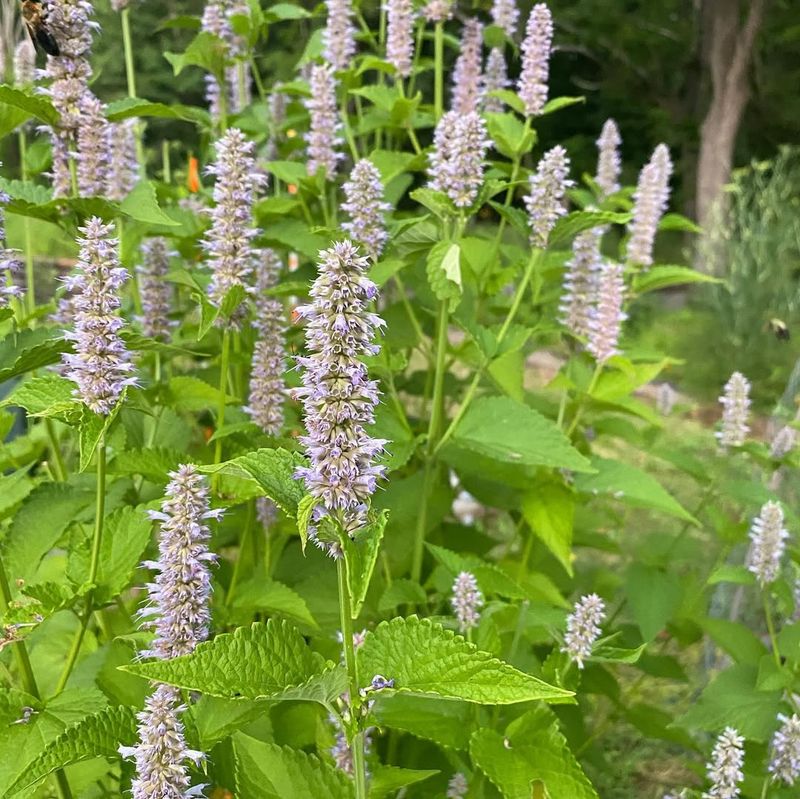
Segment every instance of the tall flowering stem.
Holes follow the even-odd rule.
[[[744,778],[742,770],[744,759],[744,739],[735,728],[727,727],[718,738],[713,749],[711,762],[707,763],[707,775],[711,785],[709,791],[702,794],[703,799],[737,799],[740,795],[740,784]]]
[[[393,65],[400,80],[408,77],[411,73],[413,61],[414,41],[413,33],[414,15],[414,8],[411,0],[387,0],[387,29],[386,60]]]
[[[309,113],[309,130],[306,135],[307,151],[307,171],[312,176],[321,168],[326,179],[331,180],[335,177],[338,163],[342,156],[337,147],[342,142],[338,134],[341,127],[337,114],[336,99],[336,83],[331,66],[325,64],[312,66],[309,83],[311,95],[305,102]]]
[[[553,34],[553,25],[551,13],[547,5],[542,2],[533,7],[526,26],[526,34],[522,44],[522,67],[518,83],[518,93],[524,104],[526,117],[531,117],[540,114],[546,102],[548,93],[549,65]]]
[[[670,193],[669,182],[673,168],[668,148],[665,144],[659,144],[654,151],[650,161],[641,171],[634,196],[633,218],[629,226],[630,239],[627,246],[627,259],[629,263],[645,268],[653,265],[653,250],[657,229],[663,215],[667,208]]]
[[[726,450],[732,447],[738,447],[743,445],[749,431],[749,410],[751,402],[749,397],[750,383],[745,376],[738,372],[734,372],[724,387],[723,393],[719,400],[723,408],[723,414],[720,429],[716,434],[721,449]]]
[[[576,604],[573,611],[567,618],[567,628],[564,644],[561,651],[565,652],[572,662],[576,663],[579,669],[583,669],[585,660],[591,656],[594,644],[601,633],[601,625],[605,617],[605,605],[602,599],[596,594],[590,594],[580,598]]]
[[[378,260],[388,236],[383,215],[392,208],[383,200],[384,190],[379,171],[370,160],[363,159],[354,166],[349,180],[343,186],[346,201],[340,207],[349,214],[350,221],[343,224],[342,228],[358,243],[362,245],[373,260]]]
[[[323,35],[325,59],[337,70],[345,70],[349,68],[351,60],[356,51],[355,30],[352,20],[353,12],[351,0],[326,0],[327,14],[327,23]]]
[[[465,24],[460,45],[460,53],[453,70],[451,108],[454,113],[461,115],[478,111],[481,97],[481,61],[483,37],[483,26],[476,18],[470,18]]]
[[[135,64],[134,62],[130,21],[130,8],[126,2],[120,9],[120,14],[126,73],[128,96],[134,99],[137,95]],[[145,161],[141,126],[139,120],[132,120],[131,124],[134,137],[134,144],[136,156],[137,166],[143,170]]]

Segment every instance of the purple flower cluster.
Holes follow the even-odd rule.
[[[307,490],[322,503],[315,508],[314,521],[318,522],[323,516],[332,516],[346,533],[351,534],[364,524],[369,501],[385,468],[373,463],[387,442],[370,437],[366,429],[374,420],[374,409],[379,400],[378,383],[369,379],[367,367],[360,359],[363,355],[375,355],[380,348],[372,342],[375,334],[384,324],[381,318],[367,310],[368,304],[377,298],[377,288],[365,275],[369,262],[350,241],[344,241],[321,253],[318,276],[309,292],[313,302],[296,310],[298,317],[307,320],[306,337],[308,355],[298,357],[297,361],[303,372],[302,387],[294,392],[303,402],[307,434],[301,440],[309,457],[310,467],[298,469],[297,476],[304,479]],[[328,548],[329,554],[338,555],[336,545]],[[316,530],[308,534],[316,540]]]
[[[456,206],[461,208],[469,207],[475,201],[479,189],[483,182],[483,172],[486,154],[489,144],[484,120],[475,112],[460,114],[455,111],[450,111],[443,116],[437,125],[434,136],[434,148],[429,157],[430,188],[446,193]]]
[[[437,23],[443,22],[452,18],[453,12],[454,0],[428,0],[422,11],[423,16],[428,22]]]
[[[469,789],[469,784],[464,774],[460,772],[456,772],[451,778],[448,783],[446,795],[446,799],[463,799],[465,798]]]
[[[353,10],[351,0],[325,0],[327,9],[327,23],[323,34],[324,50],[324,58],[332,65],[335,70],[345,70],[349,68],[352,59],[356,51],[355,30],[352,20]]]
[[[104,196],[107,189],[111,156],[110,149],[110,125],[105,117],[104,106],[92,92],[86,91],[79,100],[80,122],[77,132],[78,153],[77,158],[77,179],[79,192],[83,196]]]
[[[488,96],[492,92],[508,88],[510,84],[508,77],[506,59],[501,48],[492,48],[487,58],[484,72],[482,78],[482,94],[484,111],[488,113],[502,113],[505,104],[500,98]]]
[[[563,282],[563,291],[559,307],[561,323],[575,336],[588,337],[591,333],[597,294],[598,276],[603,266],[603,262],[598,248],[598,234],[594,229],[578,234],[573,241],[572,256],[566,265]]]
[[[512,40],[516,33],[520,13],[516,0],[494,0],[491,13],[493,24],[503,29],[508,37]]]
[[[346,200],[340,207],[350,216],[350,221],[343,223],[342,227],[354,241],[363,246],[370,258],[377,260],[381,253],[388,237],[384,216],[392,207],[383,200],[384,190],[379,171],[370,160],[362,159],[356,164],[351,173],[350,178],[343,186]]]
[[[599,137],[596,142],[598,149],[598,162],[595,180],[604,197],[610,195],[618,191],[620,187],[619,181],[621,170],[621,160],[619,149],[621,142],[621,137],[616,122],[612,119],[608,119],[604,124]]]
[[[410,76],[412,67],[414,51],[413,27],[415,14],[412,0],[386,0],[387,24],[386,60],[395,67],[397,74],[402,78]]]
[[[669,182],[673,169],[667,145],[658,144],[648,164],[642,169],[634,195],[633,218],[629,226],[630,238],[627,247],[627,259],[630,263],[648,268],[653,262],[653,247],[659,223],[668,205],[669,195]]]
[[[170,258],[173,254],[168,247],[166,239],[159,237],[149,239],[141,245],[142,263],[137,270],[139,277],[139,289],[141,298],[142,314],[139,319],[144,335],[156,339],[167,341],[170,337],[170,331],[173,323],[169,318],[172,296],[172,285],[165,280],[168,271]]]
[[[564,147],[557,145],[545,153],[539,162],[536,171],[529,178],[529,193],[525,198],[531,229],[531,245],[540,248],[545,248],[550,234],[558,219],[566,213],[565,196],[567,188],[573,184],[567,177],[569,172],[570,162]]]
[[[7,307],[10,298],[20,294],[20,288],[6,281],[20,271],[21,265],[17,251],[6,247],[5,213],[4,208],[10,199],[8,195],[0,189],[0,308]]]
[[[622,323],[627,317],[623,310],[625,287],[622,265],[612,261],[602,262],[597,278],[596,291],[596,305],[592,311],[587,349],[594,356],[598,363],[603,363],[618,352],[617,348]]]
[[[762,587],[774,582],[779,576],[782,558],[786,548],[786,540],[790,537],[784,526],[784,514],[779,502],[770,501],[763,505],[758,516],[753,520],[749,535],[751,543],[747,558],[747,569],[756,576],[758,583]]]
[[[712,760],[707,765],[707,775],[712,784],[708,792],[703,793],[703,799],[735,799],[740,796],[739,784],[745,778],[742,769],[744,758],[744,739],[739,735],[737,730],[728,726],[717,739],[712,754]]]
[[[723,393],[719,400],[723,408],[723,414],[720,430],[715,434],[722,449],[741,446],[745,441],[750,428],[748,424],[750,401],[749,395],[750,387],[749,381],[739,372],[734,372],[724,387]]]
[[[601,625],[605,617],[605,605],[602,599],[596,594],[590,594],[580,598],[574,608],[573,613],[568,616],[564,645],[561,650],[567,654],[572,662],[576,663],[579,669],[584,669],[584,660],[591,656],[594,644],[601,633]]]
[[[330,180],[335,176],[338,162],[343,156],[336,150],[342,141],[338,134],[340,127],[336,105],[336,85],[332,68],[326,64],[312,66],[309,84],[311,95],[305,102],[309,115],[309,130],[306,135],[307,151],[307,170],[310,175],[314,175],[321,168],[326,178]]]
[[[110,126],[109,136],[110,144],[110,160],[108,166],[106,197],[112,201],[122,201],[136,185],[138,179],[139,167],[136,151],[136,133],[137,119],[128,119]]]
[[[795,781],[800,779],[800,716],[793,714],[790,718],[780,713],[777,718],[782,724],[772,737],[772,757],[768,769],[774,780],[782,782],[788,785],[794,785]]]
[[[66,376],[77,384],[75,394],[94,412],[105,415],[112,411],[126,386],[135,384],[135,378],[129,376],[134,367],[119,333],[124,323],[118,312],[120,306],[119,291],[129,274],[118,262],[118,241],[112,237],[113,226],[104,224],[98,217],[93,217],[79,230],[82,235],[78,240],[80,249],[77,273],[65,281],[69,292],[73,292],[72,309],[74,316],[74,331],[66,333],[66,337],[75,343],[75,353],[62,355],[66,368]]]
[[[469,18],[464,26],[460,46],[460,52],[453,70],[451,108],[453,112],[462,115],[478,111],[481,98],[481,70],[482,58],[483,26],[476,18]]]
[[[276,436],[280,434],[284,420],[285,385],[283,375],[285,366],[284,327],[284,308],[280,300],[268,294],[269,289],[276,285],[281,264],[276,253],[270,249],[264,249],[260,254],[256,267],[256,284],[254,290],[255,314],[253,325],[258,333],[252,357],[249,403],[244,409],[255,423],[268,435]]]
[[[460,632],[465,633],[478,626],[480,618],[480,608],[484,605],[484,600],[475,577],[471,572],[463,571],[457,575],[452,586],[452,596],[450,602],[458,623]]]
[[[206,233],[203,243],[212,272],[212,279],[208,288],[209,297],[215,305],[221,304],[229,290],[236,286],[244,286],[252,270],[254,255],[252,240],[257,232],[252,226],[252,210],[257,189],[265,183],[265,177],[256,170],[253,154],[254,146],[239,129],[230,128],[216,144],[216,161],[207,171],[216,177],[213,195],[215,206],[210,212],[212,223],[210,230]],[[239,317],[234,313],[234,321]]]
[[[527,23],[526,34],[522,44],[522,67],[518,83],[518,93],[524,104],[526,116],[535,116],[540,114],[546,102],[548,93],[549,65],[553,34],[553,26],[551,12],[546,4],[540,3],[533,7]]]
[[[226,46],[226,54],[230,59],[242,56],[246,49],[246,41],[235,33],[230,19],[236,15],[249,16],[249,9],[247,4],[238,0],[212,0],[206,4],[201,21],[202,31],[216,35]],[[229,63],[224,70],[223,88],[214,75],[206,75],[206,97],[212,119],[219,122],[223,113],[223,89],[224,91],[224,108],[237,113],[243,110],[243,104],[249,103],[249,90],[250,82],[248,65],[244,64],[245,72],[245,97],[240,99],[238,65]]]

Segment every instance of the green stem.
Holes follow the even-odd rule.
[[[444,51],[443,23],[440,21],[435,24],[434,35],[435,60],[434,67],[435,71],[434,78],[434,108],[435,120],[437,123],[443,114],[443,73]]]
[[[32,247],[32,238],[29,217],[25,216],[24,221],[25,259],[26,297],[27,310],[29,314],[33,314],[36,306],[35,295],[35,274]],[[26,160],[27,150],[27,140],[24,127],[19,130],[18,136],[21,173],[23,182],[28,180]]]
[[[244,109],[247,105],[247,79],[244,60],[237,63],[237,85],[238,97],[240,109]]]
[[[120,14],[121,20],[128,95],[132,98],[137,97],[137,93],[130,24],[130,7],[125,7]],[[135,127],[135,136],[137,160],[140,168],[140,174],[144,176],[145,155],[143,145],[141,127],[141,123],[137,120]]]
[[[220,366],[219,389],[220,395],[217,415],[216,432],[219,433],[224,425],[230,355],[230,330],[226,327],[223,333],[222,348]],[[220,436],[215,443],[214,465],[219,464],[222,460],[222,452],[223,440]]]
[[[505,208],[509,207],[513,198],[514,194],[515,185],[521,165],[522,154],[519,154],[514,157],[512,164],[512,169],[504,203]],[[493,251],[494,255],[496,255],[501,243],[506,224],[506,219],[504,215],[500,220],[497,233],[494,240]],[[523,138],[525,138],[530,130],[531,126],[531,117],[526,117],[524,128]]]
[[[505,337],[516,316],[529,283],[535,269],[541,258],[541,251],[535,248],[531,254],[523,278],[518,287],[513,300],[511,307],[501,328],[498,334],[498,343],[500,343]]]
[[[169,140],[165,139],[162,142],[162,179],[165,184],[170,184],[172,180],[170,149],[170,144]]]
[[[581,419],[585,409],[585,402],[581,401],[576,411],[575,415],[566,432],[567,437],[571,437],[578,425]],[[600,362],[596,366],[586,393],[586,397],[590,397],[602,373],[604,363]]]
[[[762,594],[763,604],[767,626],[769,636],[774,659],[777,667],[780,671],[782,665],[780,656],[772,613],[768,594],[762,590]]]
[[[409,84],[409,97],[413,97],[415,93],[416,81],[423,45],[425,26],[424,18],[418,23],[417,28],[416,42],[412,67],[412,72]]]
[[[242,563],[245,559],[245,552],[251,536],[254,518],[254,501],[251,500],[248,504],[247,516],[239,545],[239,550],[235,564],[228,591],[225,598],[225,604],[227,608],[232,602],[234,594],[239,582]]]
[[[61,452],[57,434],[54,423],[50,417],[45,417],[45,428],[47,432],[53,457],[52,463],[53,469],[53,473],[57,482],[61,482],[65,481],[67,472]]]
[[[337,565],[340,617],[345,664],[348,675],[350,702],[351,726],[348,737],[353,756],[354,770],[355,799],[367,799],[364,743],[364,736],[361,729],[360,712],[361,703],[357,665],[353,636],[352,606],[345,558],[338,558]]]
[[[349,120],[347,91],[345,87],[342,94],[341,109],[340,117],[342,121],[346,140],[348,144],[354,164],[360,159],[355,139],[353,135]]]
[[[24,640],[18,640],[12,646],[22,679],[24,688],[27,693],[37,698],[41,697],[35,678],[26,645]],[[0,594],[4,610],[8,607],[12,601],[10,587],[4,563],[0,554]]]

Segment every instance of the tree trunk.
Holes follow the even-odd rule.
[[[701,225],[708,224],[712,210],[730,176],[737,133],[750,93],[748,76],[755,39],[762,23],[767,0],[751,0],[745,21],[741,25],[740,0],[703,0],[703,17],[706,61],[711,79],[712,95],[710,104],[700,132],[700,148],[697,171],[696,203],[698,219]]]

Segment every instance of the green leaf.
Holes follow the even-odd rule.
[[[22,502],[31,492],[36,484],[27,475],[28,470],[25,467],[11,474],[0,475],[0,520],[11,514],[18,504]]]
[[[212,474],[219,473],[251,479],[257,483],[267,497],[271,499],[283,510],[292,517],[297,516],[300,503],[306,494],[302,482],[294,477],[298,468],[305,465],[303,457],[299,454],[280,449],[263,448],[218,465],[210,465],[199,467],[201,471]]]
[[[163,212],[157,200],[155,185],[150,181],[140,181],[122,202],[119,209],[132,219],[148,224],[172,227],[177,227],[181,225]]]
[[[266,169],[282,182],[297,185],[304,179],[308,177],[308,175],[305,163],[293,161],[271,161],[266,164]]]
[[[554,715],[547,708],[538,707],[513,722],[504,735],[487,728],[474,732],[470,744],[470,754],[473,761],[500,791],[505,799],[530,799],[537,796],[535,785],[540,784],[538,796],[553,799],[599,799],[597,794],[570,750]]]
[[[181,375],[170,379],[167,390],[166,404],[177,409],[194,412],[206,410],[216,410],[219,406],[222,395],[219,389],[196,377]],[[237,402],[236,398],[226,394],[224,398],[226,404]]]
[[[235,594],[235,598],[231,605],[230,610],[236,623],[240,623],[239,618],[251,619],[256,613],[279,614],[295,622],[311,628],[319,628],[310,612],[305,600],[291,588],[279,582],[257,578],[240,585]]]
[[[12,392],[0,403],[0,407],[10,405],[24,408],[29,416],[56,417],[65,421],[69,419],[73,422],[80,412],[80,406],[72,395],[76,385],[71,381],[58,375],[50,374],[31,378],[16,386]]]
[[[703,232],[701,227],[685,216],[677,213],[672,212],[664,215],[659,224],[659,230],[670,230],[695,233],[699,234]]]
[[[755,585],[755,576],[744,566],[729,564],[722,564],[714,570],[708,578],[707,585],[715,585],[720,583],[727,582],[743,585]]]
[[[757,666],[767,651],[766,647],[755,633],[742,624],[725,619],[705,618],[701,622],[701,626],[717,645],[731,656],[738,663]]]
[[[394,691],[419,695],[463,700],[480,704],[510,704],[527,701],[565,698],[573,695],[524,673],[484,652],[454,633],[429,620],[412,616],[381,623],[374,631],[369,632],[357,653],[360,674],[366,685],[373,675],[380,674],[395,681]]]
[[[186,460],[186,454],[172,450],[154,448],[152,449],[127,450],[117,453],[109,469],[110,473],[118,475],[140,475],[149,481],[158,484],[166,484],[169,480],[169,473],[176,470],[179,465]]]
[[[202,695],[190,708],[191,718],[197,733],[199,748],[207,753],[217,743],[253,721],[269,712],[269,702],[243,699],[225,699]]]
[[[386,589],[378,603],[378,609],[380,613],[385,613],[396,608],[401,605],[407,604],[412,605],[424,605],[427,601],[427,596],[424,590],[420,584],[409,579],[402,578],[393,581],[390,586]]]
[[[210,121],[210,115],[204,109],[177,104],[166,105],[160,102],[154,102],[138,98],[127,97],[108,104],[106,116],[111,122],[118,122],[129,118],[152,117],[171,119],[176,119],[208,125]]]
[[[326,661],[321,655],[312,651],[298,631],[285,620],[271,619],[265,624],[255,623],[198,645],[193,653],[166,661],[154,661],[125,666],[124,670],[151,680],[166,683],[212,696],[232,698],[315,701],[328,705],[346,689],[346,675],[341,667]]]
[[[482,397],[473,402],[457,426],[452,436],[450,445],[477,453],[498,461],[531,466],[541,465],[583,472],[593,471],[591,465],[572,445],[560,429],[551,421],[533,409],[508,397]]]
[[[342,771],[310,754],[297,750],[261,741],[238,732],[234,737],[233,742],[236,767],[236,799],[323,799],[352,799],[354,792],[353,783]]]
[[[685,266],[675,265],[659,265],[636,275],[633,282],[633,293],[640,294],[673,286],[700,283],[723,283],[721,279]]]
[[[530,151],[536,139],[535,131],[525,127],[516,115],[512,113],[490,113],[486,115],[488,132],[495,144],[497,151],[509,158],[516,158]]]
[[[564,97],[554,98],[547,102],[540,112],[539,117],[544,116],[558,111],[576,104],[581,104],[585,102],[585,97],[581,96],[577,97]]]
[[[264,20],[268,23],[285,20],[291,20],[307,18],[311,16],[307,10],[295,4],[282,2],[271,6],[264,10]]]
[[[128,707],[111,707],[89,716],[70,727],[44,748],[40,755],[29,764],[11,788],[12,794],[34,785],[57,770],[69,765],[102,756],[118,761],[119,757],[118,749],[120,745],[131,746],[137,741],[137,722],[135,709]]]
[[[345,557],[348,581],[351,593],[351,614],[353,619],[357,619],[362,609],[377,560],[381,544],[389,515],[387,510],[382,510],[370,518],[365,528],[358,533],[355,540],[346,540],[345,545]]]
[[[482,591],[486,594],[491,595],[495,594],[513,599],[530,599],[529,595],[514,579],[509,576],[496,564],[486,562],[477,556],[466,553],[457,553],[445,548],[431,544],[425,545],[440,564],[446,568],[454,579],[462,571],[469,571],[474,574]]]
[[[262,233],[264,240],[268,243],[281,245],[298,252],[312,260],[316,260],[322,250],[328,247],[330,242],[329,238],[312,231],[308,224],[301,220],[288,217],[284,217],[278,222],[262,225]]]
[[[105,438],[111,426],[115,420],[124,402],[124,393],[122,398],[108,415],[101,415],[93,412],[85,405],[81,406],[81,418],[79,432],[79,444],[80,448],[79,471],[84,472],[88,467],[101,440]]]
[[[496,97],[503,101],[503,103],[522,115],[525,115],[525,105],[523,101],[516,92],[508,89],[490,91],[491,96]]]
[[[683,593],[678,575],[665,572],[655,567],[635,562],[628,570],[626,584],[626,592],[633,615],[645,641],[650,641],[660,632],[678,609],[681,602]]]
[[[589,211],[575,211],[558,219],[549,237],[549,245],[553,246],[568,241],[580,233],[593,229],[613,224],[626,224],[632,219],[632,214],[627,212]]]
[[[434,245],[428,255],[426,268],[429,285],[435,296],[441,301],[449,301],[451,312],[457,306],[462,294],[462,288],[459,245],[450,241],[441,241]]]
[[[54,126],[58,124],[60,116],[50,101],[40,94],[34,94],[6,85],[0,85],[0,104],[9,106],[25,113],[25,118],[34,117],[49,126]]]
[[[575,486],[581,493],[593,495],[609,495],[628,505],[656,510],[694,524],[699,524],[695,518],[679,504],[653,476],[629,464],[597,457],[593,457],[591,463],[596,472],[590,475],[579,475],[575,481]]]
[[[226,45],[221,39],[209,32],[201,31],[192,41],[183,53],[179,54],[165,51],[164,56],[173,67],[174,75],[178,75],[188,66],[198,66],[215,75],[218,79],[222,77],[226,61]]]
[[[59,362],[62,354],[70,349],[70,345],[61,334],[48,327],[37,327],[39,328],[25,330],[15,335],[9,335],[0,342],[0,384],[16,376]]]
[[[429,770],[409,769],[392,766],[379,766],[370,774],[368,799],[383,799],[390,794],[395,795],[397,791],[410,785],[418,783],[438,774],[439,770]]]
[[[575,508],[575,498],[573,493],[560,482],[549,481],[538,485],[523,498],[522,511],[525,519],[534,534],[541,540],[564,567],[568,574],[572,575],[572,539]]]

